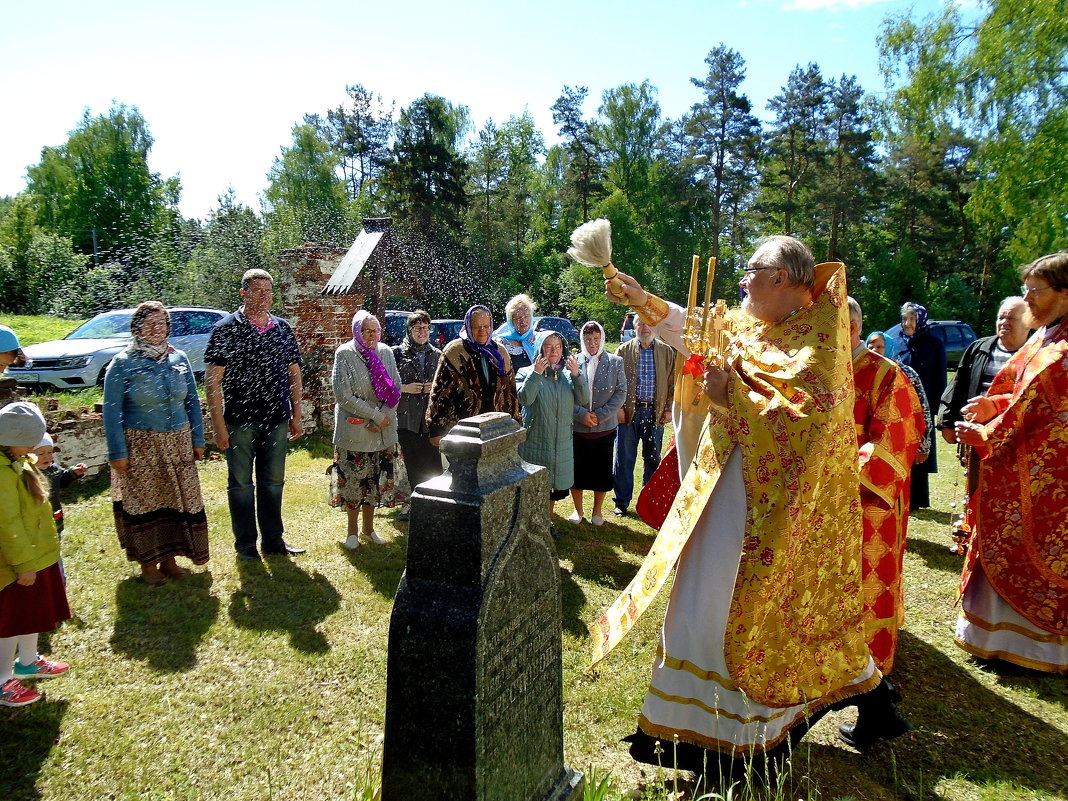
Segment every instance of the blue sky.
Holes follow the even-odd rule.
[[[309,0],[301,4],[271,0],[187,0],[183,3],[106,0],[98,2],[0,0],[0,108],[6,122],[0,129],[0,196],[23,190],[26,167],[39,161],[42,146],[62,144],[86,108],[99,115],[115,100],[140,108],[155,139],[150,166],[166,178],[179,173],[183,187],[181,209],[186,216],[204,218],[230,185],[241,201],[258,209],[268,169],[305,113],[326,111],[345,101],[344,85],[359,83],[402,107],[427,91],[468,106],[476,126],[529,110],[550,143],[556,138],[550,108],[564,85],[589,87],[587,114],[595,114],[603,90],[647,79],[657,88],[664,117],[677,119],[700,97],[690,78],[706,75],[705,55],[720,42],[740,52],[747,64],[746,92],[759,116],[798,63],[818,62],[825,77],[856,75],[867,91],[882,92],[876,40],[884,17],[908,12],[920,18],[940,10],[944,0],[676,0],[581,3],[556,0],[516,3],[500,0],[382,2]]]

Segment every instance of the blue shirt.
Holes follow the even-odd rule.
[[[204,447],[202,412],[192,368],[188,359],[182,351],[174,350],[161,364],[139,352],[123,351],[116,355],[107,368],[104,384],[103,418],[109,461],[129,457],[124,429],[160,432],[171,432],[190,426],[195,449]]]
[[[651,402],[655,401],[656,373],[654,358],[654,349],[651,344],[648,348],[638,346],[639,356],[636,380],[636,401],[641,402]]]

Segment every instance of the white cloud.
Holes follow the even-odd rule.
[[[834,10],[846,8],[851,9],[859,8],[883,2],[889,2],[893,0],[790,0],[781,7],[787,11],[813,11],[829,9]]]

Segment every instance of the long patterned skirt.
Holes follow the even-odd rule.
[[[175,432],[154,432],[125,429],[129,459],[128,469],[122,473],[111,470],[113,509],[118,538],[130,561],[147,564],[183,555],[199,565],[209,561],[207,524],[196,464],[193,456],[191,430],[186,427]]]
[[[326,471],[330,477],[329,504],[333,508],[343,507],[354,510],[363,505],[392,508],[407,501],[411,492],[403,458],[399,447],[395,444],[377,452],[355,452],[342,449],[335,450],[335,460]]]

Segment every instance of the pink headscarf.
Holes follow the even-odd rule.
[[[391,408],[397,407],[401,394],[375,350],[366,346],[362,336],[362,325],[366,319],[375,316],[366,310],[360,310],[352,317],[352,327],[353,341],[357,350],[364,358],[368,366],[373,391],[376,398],[384,402]]]

